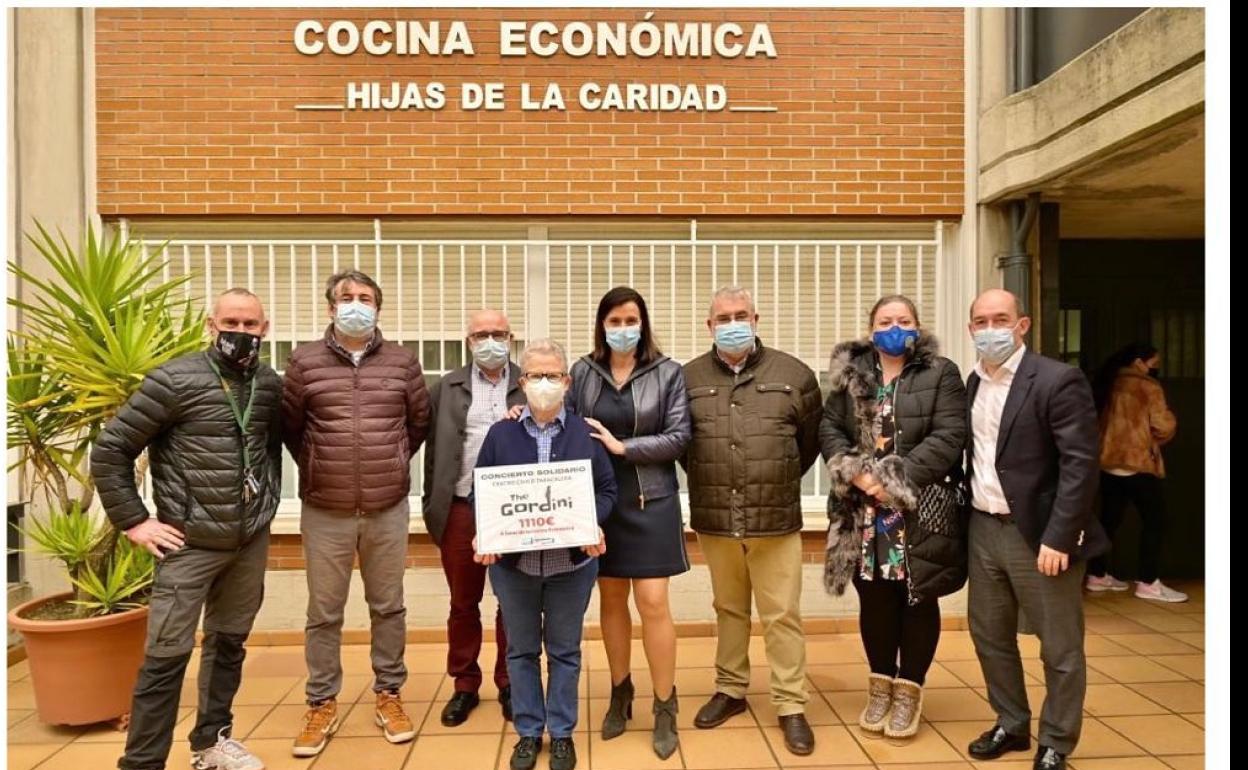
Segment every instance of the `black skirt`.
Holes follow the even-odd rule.
[[[606,552],[599,560],[599,577],[634,578],[667,577],[688,571],[689,565],[686,553],[679,495],[675,494],[655,499],[646,499],[642,505],[639,478],[636,467],[622,457],[611,455],[618,491],[617,503],[604,527]],[[619,391],[608,384],[603,390],[591,414],[618,439],[634,438],[635,414],[630,385]]]

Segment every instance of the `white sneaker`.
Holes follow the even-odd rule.
[[[264,764],[259,758],[249,752],[243,744],[226,736],[224,727],[219,734],[217,744],[203,751],[192,753],[191,766],[194,770],[264,770]]]
[[[1188,601],[1188,595],[1182,592],[1173,589],[1165,585],[1159,579],[1148,585],[1137,581],[1135,593],[1136,598],[1172,603],[1180,603]]]
[[[1130,586],[1127,582],[1119,580],[1107,573],[1104,577],[1087,576],[1086,589],[1091,592],[1099,592],[1112,591],[1119,592],[1128,590]]]

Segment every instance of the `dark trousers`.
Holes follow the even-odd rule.
[[[878,577],[868,582],[856,574],[852,580],[860,599],[860,631],[872,673],[894,678],[898,677],[922,685],[933,661],[939,640],[941,619],[938,600],[933,597],[913,606],[909,605],[905,580],[888,580]]]
[[[214,746],[220,733],[228,736],[232,723],[232,703],[241,681],[241,671],[245,655],[244,644],[262,600],[269,538],[266,530],[238,551],[216,551],[186,546],[158,561],[149,614],[146,655],[134,692],[125,751],[117,766],[125,770],[163,770],[170,752],[184,674],[193,646],[202,610],[204,634],[198,682],[198,715],[189,737],[193,752]]]
[[[1141,529],[1139,549],[1138,580],[1144,583],[1152,583],[1158,579],[1159,565],[1163,534],[1165,513],[1162,480],[1150,474],[1141,473],[1130,476],[1119,476],[1102,472],[1100,485],[1102,500],[1101,520],[1107,535],[1112,541],[1114,534],[1124,519],[1128,504],[1133,504],[1141,518]],[[1105,577],[1109,561],[1104,555],[1089,561],[1088,574],[1098,577]]]
[[[1011,521],[978,511],[971,514],[969,544],[968,617],[971,634],[987,687],[989,699],[1001,726],[1012,735],[1029,734],[1031,714],[1017,637],[1020,607],[1040,640],[1046,692],[1040,716],[1039,743],[1068,756],[1080,738],[1087,672],[1084,648],[1084,620],[1082,586],[1086,565],[1082,562],[1072,563],[1066,571],[1053,578],[1038,572],[1037,555]]]
[[[474,693],[479,690],[483,676],[478,660],[482,646],[483,632],[480,609],[487,573],[486,567],[473,561],[472,541],[476,533],[473,510],[466,500],[458,497],[452,502],[440,546],[441,562],[450,592],[451,605],[447,623],[448,644],[447,672],[454,680],[455,690]],[[500,608],[495,617],[495,636],[497,651],[493,673],[494,682],[500,690],[509,684],[506,661],[507,638]]]

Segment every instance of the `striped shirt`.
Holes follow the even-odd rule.
[[[510,386],[509,365],[504,365],[497,383],[491,382],[475,362],[470,367],[471,400],[465,421],[465,443],[461,460],[460,474],[456,483],[454,494],[459,497],[467,498],[473,490],[473,472],[484,439],[491,426],[505,417],[507,410],[507,394]]]
[[[533,551],[522,553],[517,566],[522,573],[537,577],[548,577],[573,571],[589,563],[588,559],[578,565],[573,564],[566,548],[558,548],[546,551]],[[520,417],[521,423],[529,435],[537,441],[538,463],[549,463],[551,459],[553,439],[564,431],[566,411],[562,406],[554,420],[544,426],[539,426],[526,405]]]

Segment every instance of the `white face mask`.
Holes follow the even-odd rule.
[[[491,338],[487,338],[472,346],[472,354],[475,362],[481,367],[488,370],[494,370],[502,367],[509,360],[509,347],[506,342],[497,341]]]
[[[561,382],[554,383],[543,379],[527,382],[524,389],[530,408],[542,411],[547,411],[556,407],[563,402],[566,386]]]
[[[371,334],[376,325],[377,312],[375,308],[357,301],[339,303],[336,308],[334,324],[338,331],[345,335],[352,337],[361,337]]]
[[[1019,347],[1015,335],[1015,327],[1005,327],[1003,328],[987,328],[976,331],[973,337],[975,348],[983,360],[995,366],[999,365],[1009,359]]]

